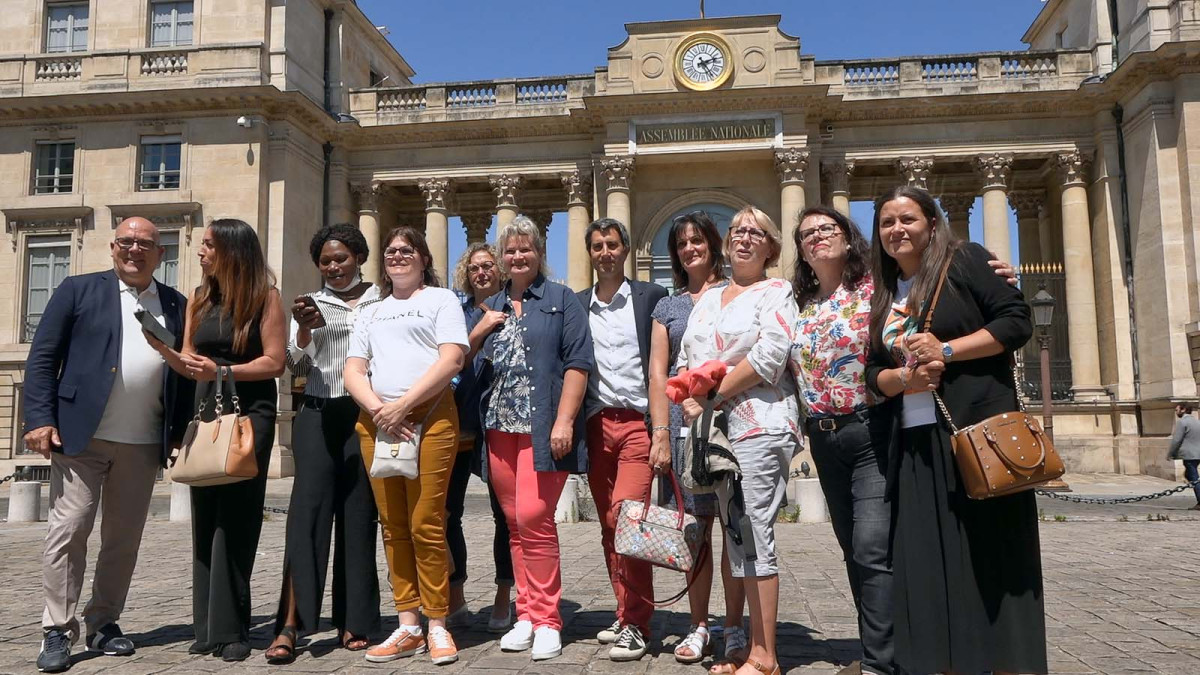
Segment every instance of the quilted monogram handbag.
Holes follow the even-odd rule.
[[[258,465],[254,450],[254,435],[249,417],[241,415],[240,406],[231,370],[225,365],[217,368],[215,387],[215,405],[216,419],[209,421],[201,420],[207,401],[202,400],[193,419],[186,430],[182,445],[171,466],[170,475],[172,481],[196,487],[228,484],[258,477]],[[223,371],[227,374],[229,386],[233,391],[231,398],[233,409],[230,414],[224,414],[224,384]]]
[[[649,562],[657,566],[682,572],[691,572],[699,553],[701,542],[701,528],[695,517],[685,513],[682,494],[672,471],[664,474],[670,477],[676,499],[676,508],[672,509],[650,504],[650,490],[643,501],[623,500],[619,507],[614,538],[614,546],[617,553]]]

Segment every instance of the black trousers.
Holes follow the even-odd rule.
[[[888,675],[894,671],[893,620],[893,574],[890,562],[891,507],[886,501],[886,438],[873,437],[870,420],[852,422],[834,431],[820,431],[815,424],[806,425],[821,486],[826,498],[834,531],[844,555],[849,580],[858,613],[859,632],[863,651],[862,671]]]
[[[317,632],[326,583],[331,541],[333,546],[332,625],[356,636],[367,636],[380,628],[380,600],[376,558],[378,523],[376,508],[355,429],[360,409],[350,396],[328,399],[306,397],[293,422],[293,446],[295,473],[287,521],[283,595],[290,577],[297,610],[299,633]],[[286,601],[282,595],[276,621],[276,634],[286,624]]]
[[[453,468],[447,495],[447,507],[448,516],[445,524],[447,544],[455,568],[449,578],[451,586],[462,586],[467,579],[467,549],[462,526],[462,518],[465,508],[465,495],[471,474],[473,451],[463,451],[458,454]],[[495,570],[495,584],[512,587],[514,579],[507,522],[493,491],[489,484],[489,499],[495,526],[492,550]]]

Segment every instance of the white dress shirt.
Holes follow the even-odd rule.
[[[349,352],[354,322],[360,308],[380,299],[378,286],[372,285],[359,299],[353,308],[326,287],[307,295],[313,298],[326,321],[326,326],[310,330],[310,342],[303,348],[296,345],[300,325],[293,317],[290,321],[287,362],[294,375],[306,377],[305,395],[320,398],[335,398],[349,395],[344,386],[343,371]]]
[[[625,279],[609,303],[601,301],[594,286],[589,311],[589,325],[593,339],[596,368],[594,376],[588,379],[589,395],[596,397],[604,407],[624,408],[646,413],[648,409],[648,399],[642,366],[630,283]]]
[[[141,324],[133,315],[140,306],[165,326],[163,311],[156,284],[152,279],[147,289],[141,293],[118,278],[121,330],[120,360],[102,419],[93,437],[97,439],[118,443],[133,444],[161,444],[163,439],[163,370],[165,362],[149,343],[143,334]]]

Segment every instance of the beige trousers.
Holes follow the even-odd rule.
[[[134,445],[93,440],[84,452],[74,456],[52,453],[48,524],[43,561],[43,580],[45,603],[42,625],[44,629],[55,628],[69,631],[73,642],[80,636],[76,611],[83,587],[87,555],[87,543],[95,522],[97,511],[101,510],[101,544],[96,563],[91,597],[83,612],[87,632],[91,633],[111,622],[118,620],[124,606],[135,566],[160,458],[160,445]]]

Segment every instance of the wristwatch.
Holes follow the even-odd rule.
[[[943,342],[941,346],[942,354],[944,362],[949,363],[952,359],[954,353],[953,349],[948,342]]]

